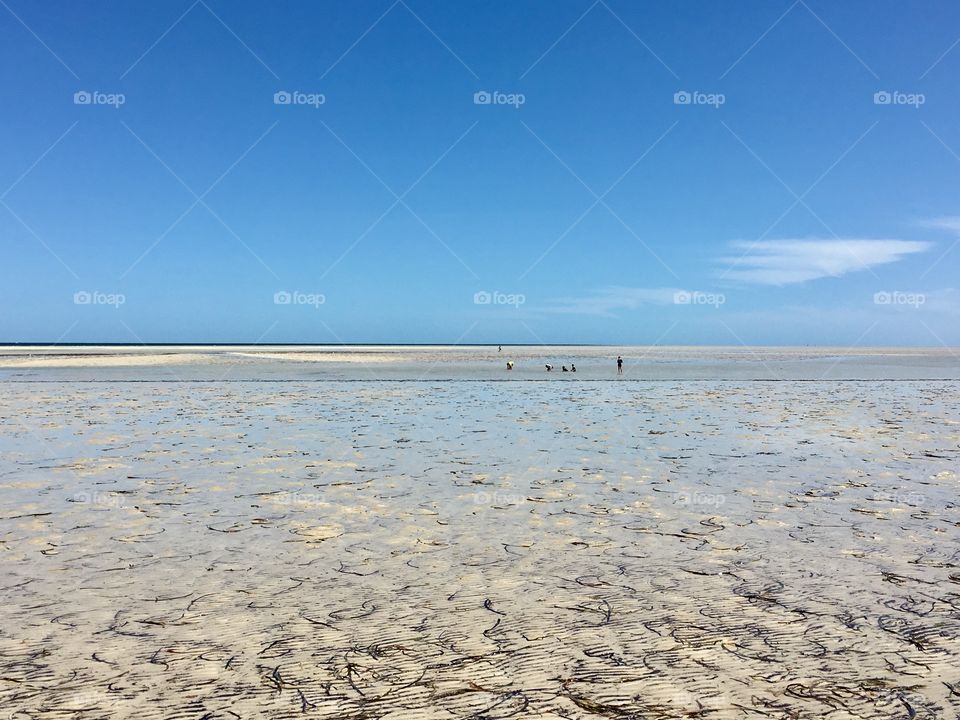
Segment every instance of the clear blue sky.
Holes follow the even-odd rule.
[[[960,345],[960,193],[960,44],[960,7],[954,2],[784,0],[734,3],[601,0],[458,2],[425,0],[96,2],[5,0],[0,1],[0,149],[0,340],[63,342],[513,342]],[[273,102],[277,92],[300,93],[290,105]],[[502,93],[477,105],[476,92]]]

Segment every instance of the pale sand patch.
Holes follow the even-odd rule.
[[[278,353],[263,352],[253,353],[230,353],[235,356],[266,360],[278,360],[296,362],[344,363],[372,363],[376,364],[408,361],[413,358],[407,354],[390,353],[371,351],[359,351],[347,352],[330,350],[322,352],[298,352],[294,351]]]
[[[107,355],[64,355],[44,357],[6,357],[0,354],[0,368],[65,368],[92,367],[97,368],[120,367],[142,367],[210,363],[217,361],[215,357],[207,354],[174,353],[168,354],[156,354],[112,353]]]

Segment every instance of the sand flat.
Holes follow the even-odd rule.
[[[141,717],[492,718],[948,718],[960,714],[960,382],[953,380],[818,381],[492,382],[465,380],[316,379],[172,381],[163,369],[140,370],[136,382],[108,367],[97,383],[47,377],[6,377],[0,404],[0,570],[4,611],[0,639],[0,706],[14,717],[59,718]]]

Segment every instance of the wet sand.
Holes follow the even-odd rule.
[[[625,359],[625,374],[619,380],[813,380],[960,379],[960,348],[779,348],[666,346],[638,347],[568,346],[504,346],[501,352],[494,346],[220,346],[0,346],[0,380],[208,380],[387,380],[410,381],[441,380],[610,380],[618,354]],[[562,365],[576,365],[578,373],[562,373]],[[555,371],[547,377],[544,365],[553,364]],[[514,370],[506,372],[506,361],[514,362]]]
[[[306,360],[202,361],[192,357],[161,367],[10,367],[0,369],[0,601],[0,709],[15,718],[724,718],[937,719],[958,717],[960,710],[960,391],[955,362],[942,353],[870,358],[891,380],[817,379],[834,355],[782,359],[785,351],[752,351],[754,368],[814,367],[808,377],[742,380],[736,359],[714,365],[715,379],[641,381],[639,363],[628,363],[629,381],[558,382],[558,371],[530,382],[493,382],[475,375],[445,380],[419,376],[325,378]],[[586,381],[607,372],[604,351],[581,350]],[[840,363],[853,376],[866,363]]]

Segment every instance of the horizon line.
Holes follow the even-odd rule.
[[[36,347],[42,348],[101,347],[124,347],[137,348],[166,347],[356,347],[360,346],[379,347],[502,347],[506,348],[547,347],[611,347],[680,348],[800,348],[842,349],[847,350],[882,349],[949,350],[960,349],[960,346],[934,345],[837,345],[815,343],[799,344],[766,344],[680,343],[622,343],[618,344],[598,343],[545,342],[531,343],[490,342],[472,343],[416,342],[205,342],[87,342],[8,341],[0,343],[0,348],[13,348]]]

